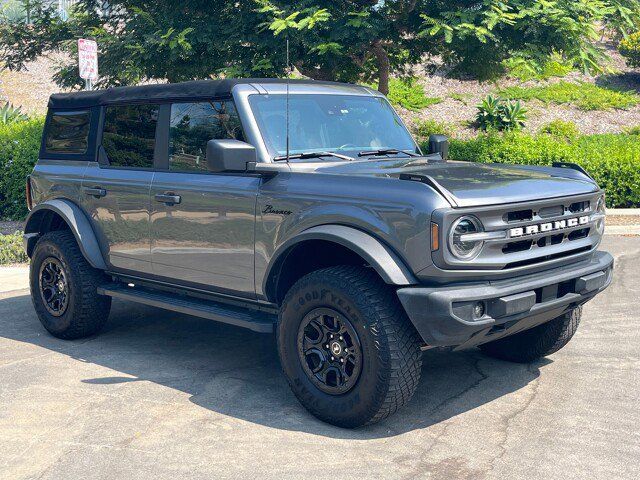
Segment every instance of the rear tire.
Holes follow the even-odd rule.
[[[420,338],[407,317],[394,292],[372,270],[354,266],[338,266],[312,272],[296,282],[287,294],[282,305],[277,333],[277,344],[282,368],[294,393],[303,406],[321,420],[342,427],[352,428],[377,422],[387,417],[409,401],[418,386],[421,370]]]
[[[42,324],[53,336],[64,339],[75,339],[92,335],[101,329],[110,314],[111,298],[97,294],[97,287],[108,280],[102,271],[93,268],[86,260],[80,250],[72,233],[68,231],[55,231],[44,234],[35,246],[30,265],[30,284],[32,301],[36,312]]]
[[[486,354],[495,358],[520,363],[528,363],[556,352],[562,348],[571,340],[579,325],[582,313],[582,307],[580,306],[550,321],[525,331],[495,341],[480,345],[480,349]]]

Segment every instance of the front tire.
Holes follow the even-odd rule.
[[[571,340],[579,325],[582,313],[582,307],[580,306],[550,321],[525,331],[495,341],[480,345],[480,349],[489,356],[500,359],[520,363],[528,363],[556,352],[562,348]]]
[[[56,337],[64,339],[76,339],[91,335],[100,330],[106,321],[110,312],[111,298],[97,294],[97,287],[106,281],[105,273],[90,266],[82,254],[72,233],[68,231],[55,231],[44,234],[35,246],[30,265],[30,282],[32,302],[39,319],[46,330]]]
[[[312,272],[296,282],[287,294],[281,308],[277,336],[278,350],[283,371],[294,393],[303,406],[321,420],[342,427],[352,428],[377,422],[387,417],[409,401],[418,386],[421,370],[420,338],[407,317],[394,292],[372,270],[354,266],[338,266]]]

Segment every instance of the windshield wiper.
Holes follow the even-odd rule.
[[[325,156],[331,156],[342,159],[347,161],[351,161],[355,160],[352,157],[328,151],[321,151],[317,152],[309,152],[294,154],[290,154],[288,158],[291,159],[302,159],[317,158]],[[274,157],[273,161],[283,161],[287,160],[287,156],[287,155]]]
[[[371,156],[383,155],[392,154],[398,154],[402,153],[407,155],[411,157],[416,157],[421,156],[416,153],[407,150],[403,150],[393,149],[388,148],[386,149],[382,149],[367,151],[362,151],[358,153],[358,157]]]

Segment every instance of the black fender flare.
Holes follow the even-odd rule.
[[[365,260],[380,276],[387,284],[401,286],[414,285],[419,283],[411,271],[393,250],[374,237],[367,233],[352,227],[341,225],[332,225],[328,224],[309,228],[287,240],[275,251],[264,279],[264,287],[266,292],[267,283],[273,273],[275,266],[279,264],[291,247],[308,240],[324,240],[336,243],[349,249]]]
[[[52,199],[39,204],[32,210],[27,218],[24,231],[24,242],[27,255],[30,257],[36,242],[41,232],[41,224],[48,211],[52,211],[61,217],[67,224],[74,235],[81,251],[83,255],[92,267],[105,271],[107,267],[101,252],[97,238],[86,215],[80,207],[71,201],[66,199]]]

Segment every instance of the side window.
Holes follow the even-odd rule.
[[[47,130],[45,144],[46,151],[52,153],[75,154],[82,154],[86,153],[88,146],[88,140],[90,128],[90,118],[91,116],[89,111],[77,111],[73,112],[53,112],[50,117]]]
[[[158,105],[129,105],[127,106],[106,107],[102,145],[105,150],[110,165],[115,166],[141,168],[153,168],[156,126],[158,119]]]
[[[231,139],[244,140],[241,124],[235,106],[232,101],[213,101],[197,103],[174,103],[171,108],[169,142],[169,169],[184,171],[207,171],[206,156],[206,146],[208,141],[214,139]]]

